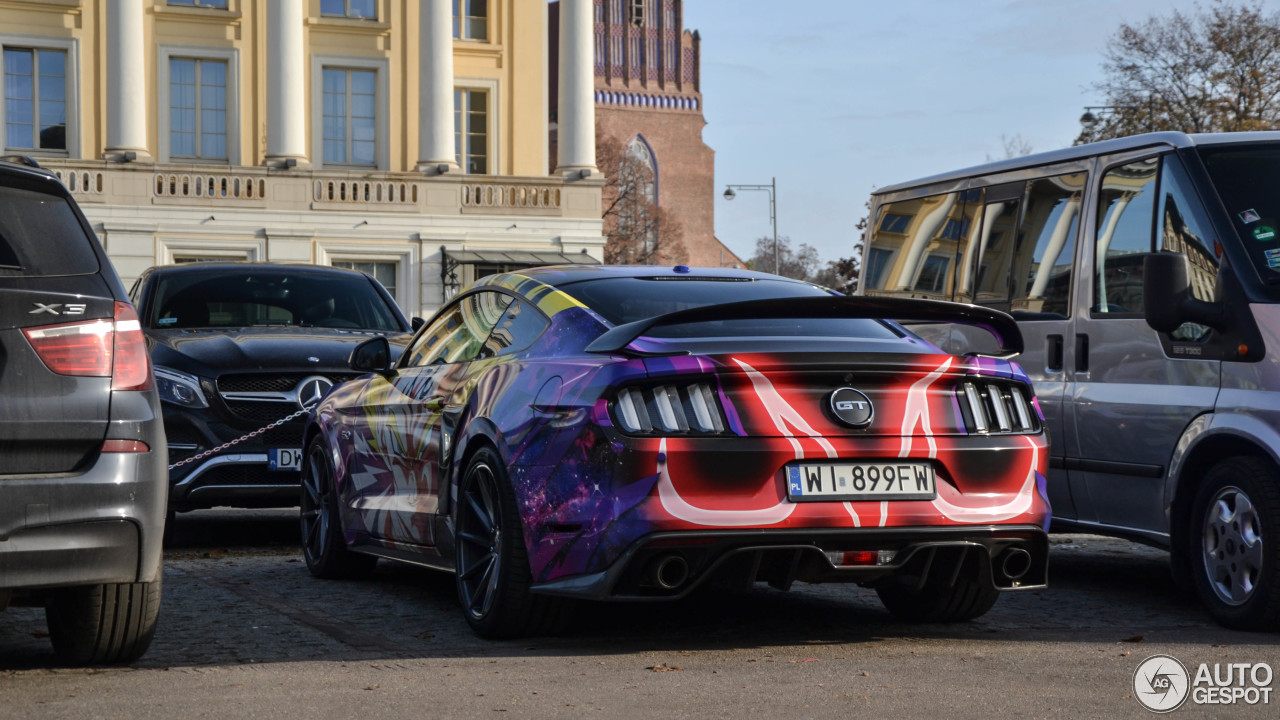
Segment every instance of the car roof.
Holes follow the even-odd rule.
[[[365,276],[365,274],[355,270],[318,265],[239,261],[216,261],[212,262],[195,262],[154,266],[152,272],[166,275],[199,274],[212,270],[233,271],[244,274],[292,273],[317,275],[344,276],[356,275]]]
[[[644,265],[559,265],[515,270],[513,274],[529,277],[548,285],[558,287],[583,281],[622,278],[678,277],[683,278],[742,278],[763,279],[810,284],[777,275],[735,268],[713,268],[678,265],[672,266]]]
[[[1129,136],[993,162],[895,184],[874,190],[872,196],[883,195],[918,187],[1025,168],[1056,164],[1098,156],[1157,146],[1180,148],[1242,143],[1280,142],[1280,132],[1274,131],[1190,134],[1179,132],[1160,132]]]

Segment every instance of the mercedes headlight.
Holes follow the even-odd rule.
[[[157,366],[153,369],[158,391],[161,401],[188,408],[206,408],[208,404],[200,387],[199,379],[194,376],[167,368]]]

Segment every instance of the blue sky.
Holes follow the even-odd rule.
[[[1020,135],[1037,152],[1068,146],[1077,134],[1083,107],[1104,102],[1091,85],[1101,79],[1101,50],[1122,22],[1137,23],[1154,14],[1195,13],[1193,0],[899,0],[811,0],[802,3],[771,0],[685,0],[685,26],[702,32],[702,86],[705,118],[704,141],[716,151],[716,235],[745,259],[752,254],[756,237],[771,236],[766,193],[742,193],[731,203],[720,197],[726,184],[765,184],[777,176],[778,233],[817,248],[823,261],[849,254],[871,189],[982,162],[1003,155],[1002,135]],[[1267,0],[1265,10],[1274,11],[1280,0]]]

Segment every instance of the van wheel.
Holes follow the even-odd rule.
[[[960,573],[949,588],[950,572],[933,572],[922,588],[889,583],[876,589],[881,601],[897,619],[909,622],[923,622],[934,623],[968,621],[983,615],[993,607],[999,596],[987,573],[981,571],[979,565],[983,560],[974,553],[967,553]]]
[[[306,565],[313,576],[326,579],[348,579],[368,576],[376,566],[377,557],[352,552],[347,546],[342,532],[333,470],[327,445],[321,436],[317,436],[310,442],[302,471],[300,507],[300,521],[301,539]]]
[[[1218,463],[1206,475],[1193,507],[1191,532],[1193,552],[1192,570],[1198,595],[1216,621],[1225,626],[1245,630],[1280,630],[1280,543],[1280,488],[1274,483],[1275,467],[1265,460],[1253,457],[1233,457]]]
[[[553,634],[563,629],[569,618],[569,602],[560,598],[534,595],[529,591],[532,581],[517,503],[500,458],[490,448],[483,448],[473,456],[464,474],[457,503],[455,575],[458,596],[468,623],[476,634],[486,638],[507,638],[535,634]]]
[[[89,665],[130,662],[142,656],[148,648],[154,636],[161,596],[161,581],[158,577],[155,582],[111,584],[69,588],[57,591],[46,606],[47,625],[55,654],[61,661],[71,665]]]

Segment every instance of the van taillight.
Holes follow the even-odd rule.
[[[103,319],[24,329],[24,333],[32,347],[50,371],[60,375],[79,376],[112,377],[112,390],[144,390],[151,386],[150,364],[137,315],[129,304],[116,301],[113,320]]]

